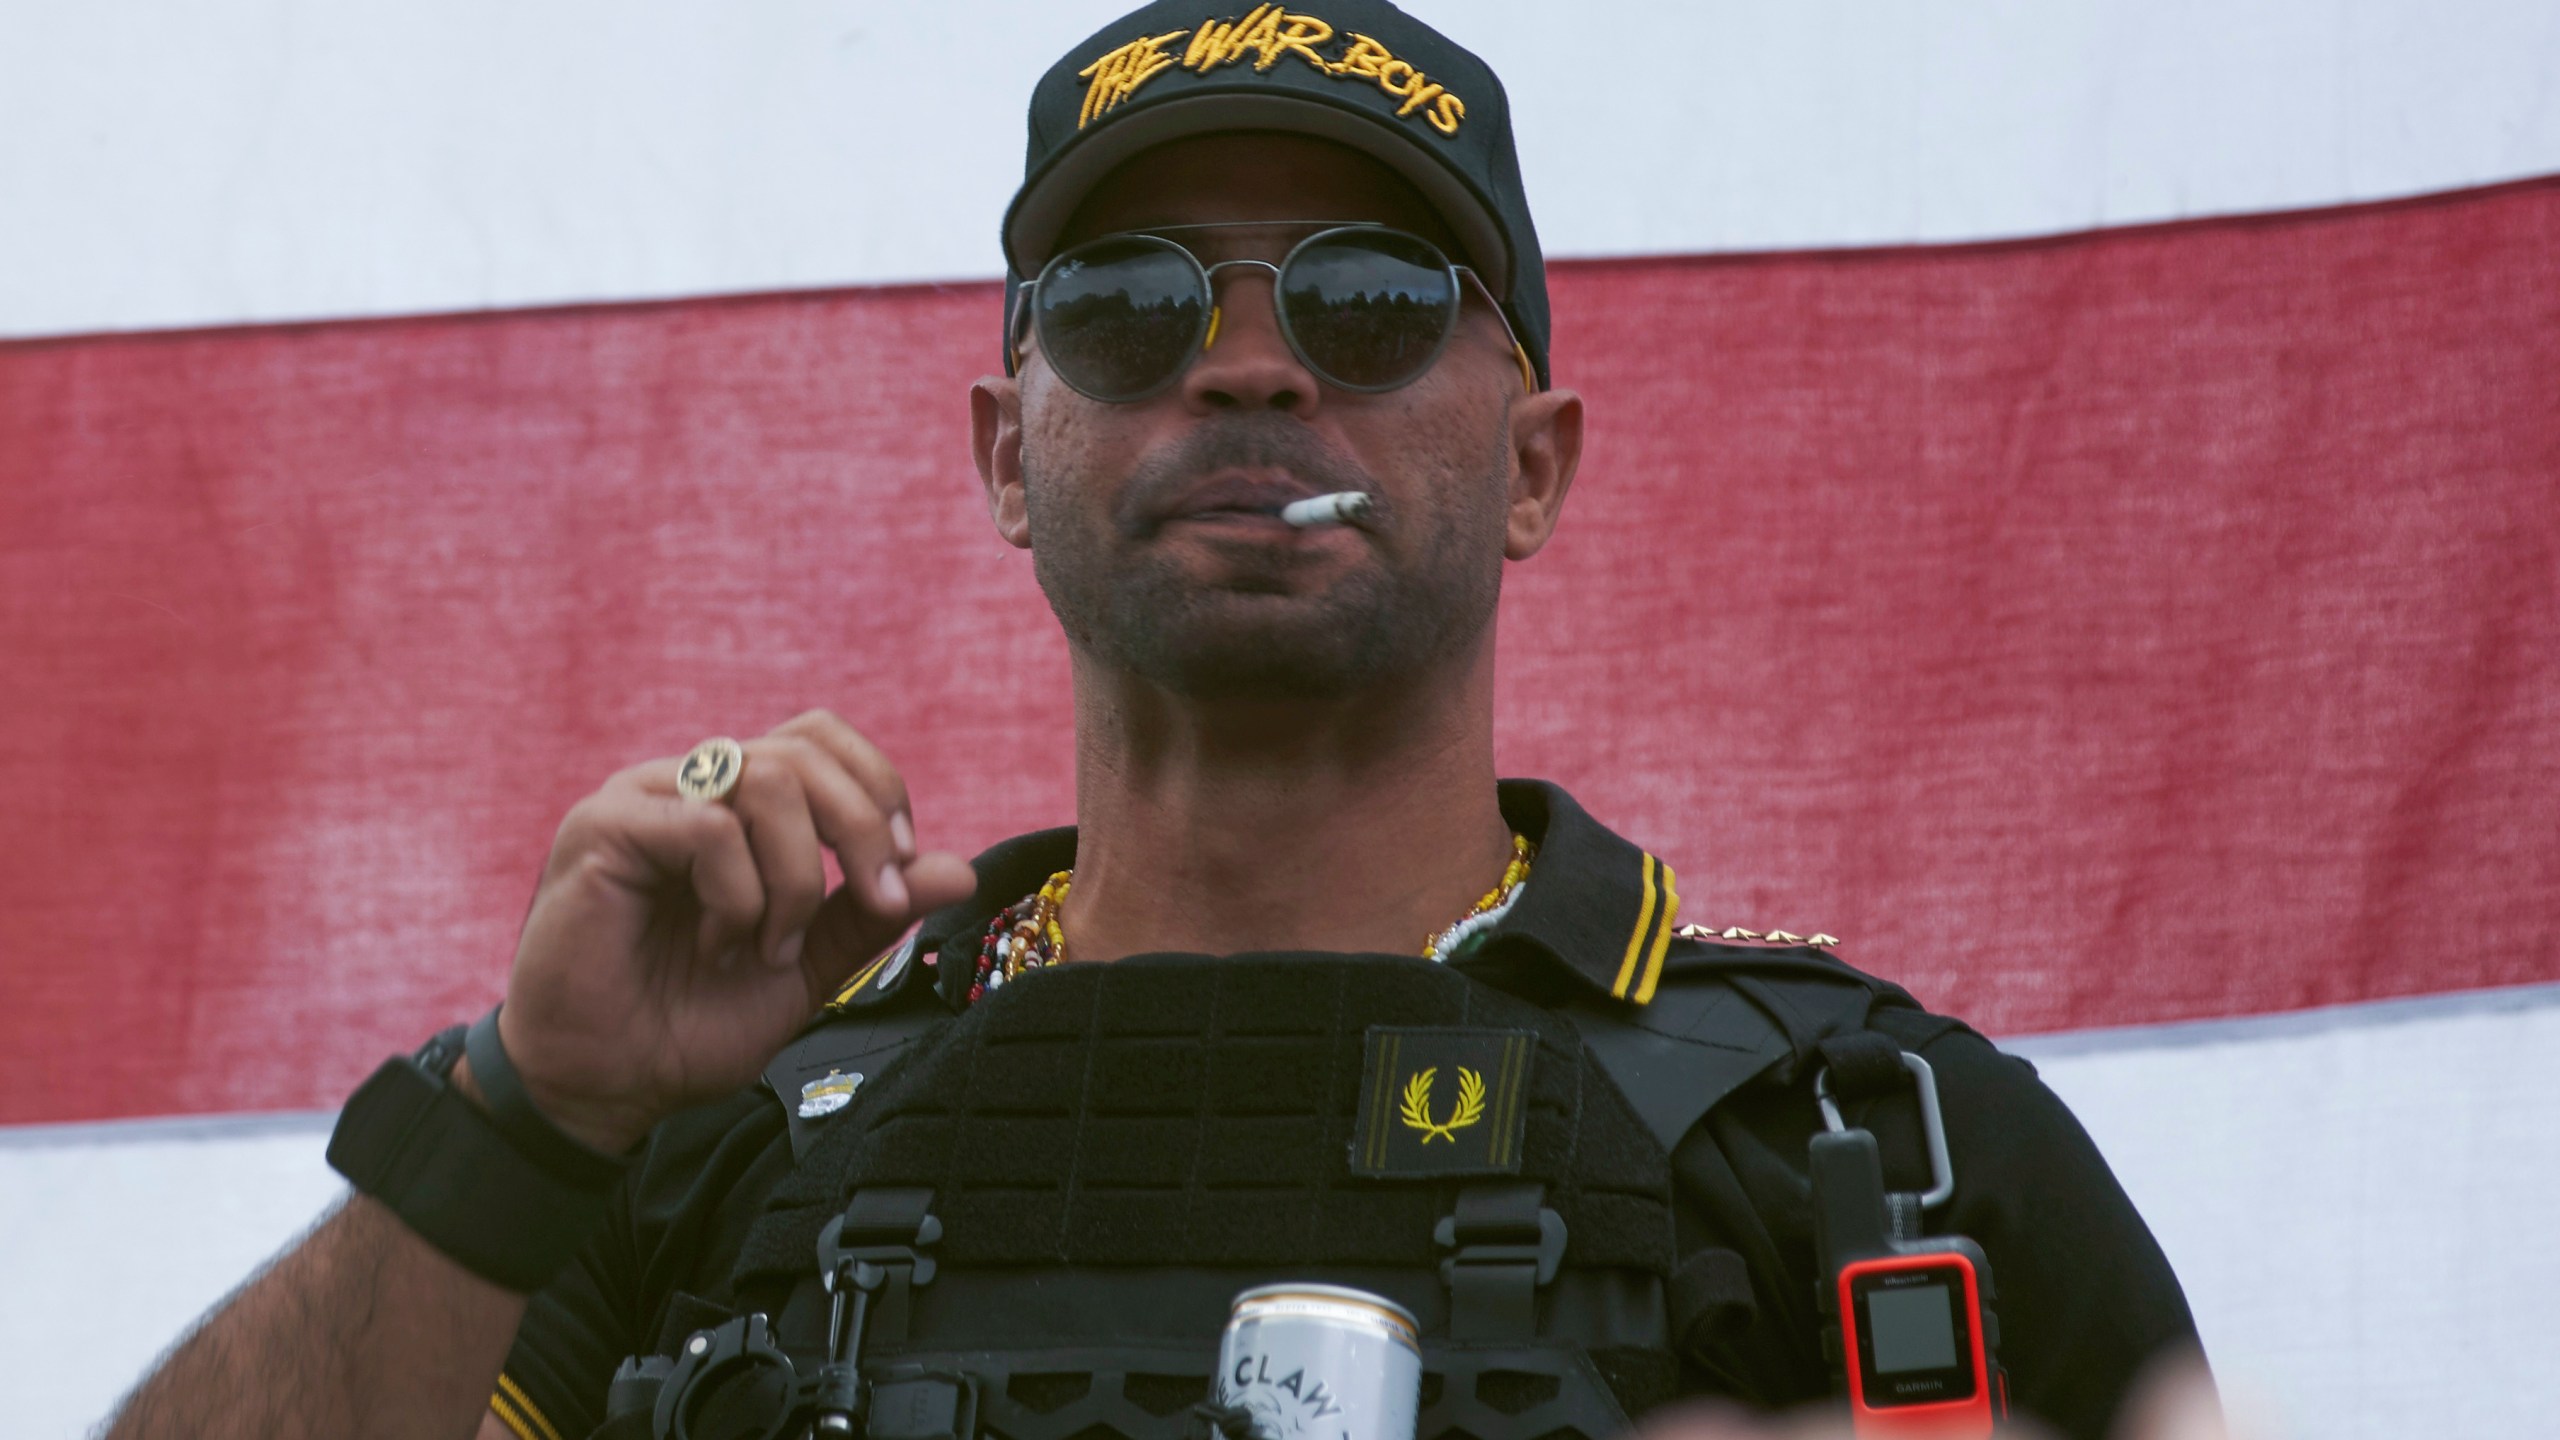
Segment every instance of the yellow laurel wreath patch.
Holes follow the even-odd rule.
[[[1454,1141],[1454,1131],[1472,1126],[1482,1119],[1486,1098],[1486,1086],[1479,1073],[1466,1067],[1458,1067],[1459,1093],[1448,1122],[1435,1122],[1430,1118],[1432,1090],[1437,1066],[1426,1068],[1410,1078],[1404,1088],[1400,1108],[1400,1121],[1408,1128],[1424,1132],[1420,1143],[1427,1145],[1435,1138]]]

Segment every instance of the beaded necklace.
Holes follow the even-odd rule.
[[[966,1000],[972,1003],[1028,971],[1066,962],[1067,944],[1058,917],[1071,886],[1073,871],[1057,871],[1033,894],[998,912],[987,926]],[[1442,962],[1459,953],[1466,943],[1499,921],[1515,904],[1532,868],[1537,846],[1515,832],[1512,856],[1500,881],[1455,922],[1427,938],[1420,952],[1424,958]]]

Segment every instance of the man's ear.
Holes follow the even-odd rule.
[[[1014,547],[1029,550],[1031,542],[1021,463],[1022,434],[1019,381],[1011,376],[982,376],[972,384],[970,395],[973,452],[997,534]]]
[[[1512,403],[1510,417],[1513,464],[1504,555],[1511,560],[1525,560],[1538,553],[1554,531],[1578,466],[1583,437],[1583,407],[1579,395],[1571,390],[1551,389],[1526,395]]]

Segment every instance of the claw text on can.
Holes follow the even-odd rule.
[[[1415,1320],[1407,1310],[1379,1296],[1340,1286],[1292,1283],[1256,1287],[1236,1295],[1221,1343],[1217,1387],[1219,1403],[1248,1410],[1258,1440],[1414,1440],[1421,1372]]]

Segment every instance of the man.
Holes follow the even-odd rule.
[[[1079,825],[963,859],[924,848],[893,761],[828,712],[628,769],[568,813],[528,916],[502,1010],[379,1074],[349,1105],[331,1154],[362,1192],[205,1323],[130,1400],[113,1434],[466,1436],[761,1432],[856,1414],[856,1369],[915,1403],[867,1402],[874,1435],[983,1427],[1010,1436],[1193,1433],[1224,1298],[1263,1280],[1340,1280],[1388,1295],[1420,1318],[1428,1371],[1423,1434],[1601,1433],[1683,1395],[1793,1406],[1829,1392],[1805,1159],[1830,1077],[1909,1191],[1933,1183],[1899,1052],[1923,1055],[1944,1102],[1955,1195],[1904,1217],[1979,1242],[1997,1275],[2012,1396],[2073,1435],[2099,1434],[2139,1368],[2194,1337],[2175,1279],[2085,1137],[2025,1066],[1796,937],[1682,926],[1674,872],[1546,786],[1493,778],[1494,609],[1504,564],[1534,557],[1557,527],[1582,448],[1582,403],[1547,381],[1544,279],[1496,79],[1471,55],[1377,0],[1206,18],[1187,0],[1130,14],[1063,58],[1034,93],[1028,177],[1008,216],[1007,372],[972,387],[973,445],[997,535],[1028,551],[1073,655],[1075,705]]]

